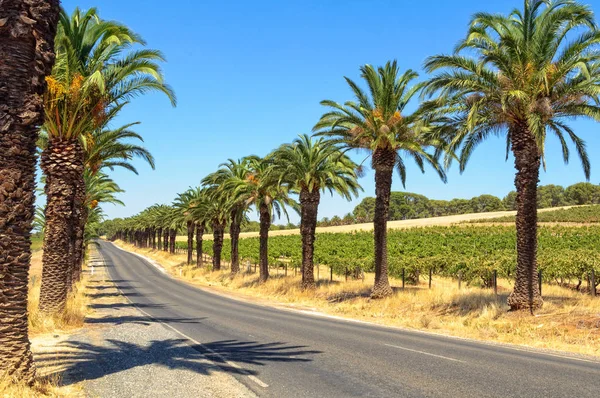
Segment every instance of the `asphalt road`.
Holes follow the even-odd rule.
[[[100,252],[104,257],[109,274],[124,294],[141,310],[190,341],[194,348],[217,363],[220,371],[229,372],[260,396],[269,397],[577,397],[600,397],[600,363],[566,356],[527,351],[416,332],[406,331],[276,309],[225,298],[173,279],[140,257],[122,250],[107,242],[100,242]]]

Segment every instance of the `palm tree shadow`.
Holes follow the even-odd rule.
[[[135,368],[154,364],[171,369],[183,369],[206,375],[219,371],[235,375],[257,375],[257,371],[234,366],[231,361],[241,364],[263,366],[271,362],[302,362],[313,361],[309,356],[320,353],[320,351],[308,350],[303,346],[289,345],[280,342],[270,343],[259,343],[251,341],[239,341],[233,340],[217,341],[207,344],[190,346],[186,339],[153,340],[147,346],[111,339],[107,339],[104,345],[67,341],[58,346],[55,351],[41,354],[35,360],[42,366],[48,365],[58,370],[46,377],[51,378],[59,374],[62,376],[62,385],[70,385],[86,380],[93,380]]]

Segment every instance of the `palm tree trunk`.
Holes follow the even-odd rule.
[[[374,218],[375,271],[375,281],[371,296],[374,298],[380,298],[388,296],[393,293],[389,283],[388,276],[387,241],[387,223],[389,212],[389,205],[391,189],[393,169],[395,164],[397,155],[395,151],[384,149],[377,149],[373,154],[372,164],[375,170],[376,200]]]
[[[203,258],[203,238],[204,230],[205,228],[203,223],[196,223],[196,261],[197,267],[198,267],[202,266]]]
[[[81,279],[82,267],[84,259],[85,251],[85,225],[86,227],[89,212],[87,208],[84,203],[81,209],[81,213],[78,220],[76,220],[77,224],[75,247],[75,261],[73,273],[73,283],[78,283]]]
[[[235,275],[240,271],[239,262],[239,237],[241,228],[240,224],[239,215],[240,210],[236,208],[231,213],[230,235],[231,247],[231,275]]]
[[[152,248],[154,250],[158,249],[157,248],[156,231],[156,230],[153,226],[151,229]]]
[[[516,218],[517,250],[517,264],[514,290],[508,298],[508,305],[514,310],[529,308],[532,313],[534,309],[541,307],[543,303],[536,280],[537,280],[537,186],[539,178],[540,156],[535,139],[526,126],[521,126],[511,130],[512,141],[511,146],[515,159],[515,167],[517,171],[515,179],[515,184],[517,193],[516,200],[517,213]]]
[[[193,261],[193,255],[194,235],[194,225],[193,221],[187,221],[187,265],[191,265]]]
[[[0,5],[0,16],[6,17],[0,29],[0,211],[0,292],[1,302],[0,308],[0,377],[7,374],[30,384],[34,381],[35,372],[28,336],[28,314],[27,310],[28,276],[31,255],[30,236],[34,214],[35,191],[36,141],[38,136],[38,128],[44,121],[42,95],[45,89],[44,77],[50,73],[54,59],[53,49],[59,10],[58,0],[35,0],[26,2],[19,0],[4,0]],[[35,18],[34,23],[27,23],[28,18]]]
[[[300,194],[301,212],[301,219],[300,230],[302,238],[302,289],[315,289],[314,270],[314,262],[313,264],[315,235],[318,213],[318,208],[320,200],[320,193],[317,189],[313,192],[308,192],[308,190],[302,190]]]
[[[212,261],[213,267],[213,271],[219,271],[221,268],[221,256],[223,244],[224,234],[224,224],[214,223],[212,224],[213,232],[213,256]]]
[[[166,252],[170,251],[169,250],[169,236],[170,230],[167,228],[165,228],[164,233],[163,250]]]
[[[266,204],[261,204],[259,212],[260,212],[260,234],[259,232],[260,240],[260,253],[259,265],[260,271],[259,282],[263,283],[267,281],[269,277],[268,256],[268,236],[271,223],[271,216],[268,208]]]
[[[172,229],[169,230],[169,237],[170,241],[169,246],[169,250],[171,254],[175,254],[176,242],[177,230],[172,228]]]
[[[46,223],[43,250],[43,263],[42,280],[40,294],[40,311],[49,314],[62,312],[65,308],[67,295],[71,279],[74,260],[74,236],[75,232],[73,223],[77,191],[77,178],[83,172],[84,164],[83,150],[78,141],[50,141],[48,147],[42,154],[41,167],[46,177],[46,189],[47,202],[45,213]]]
[[[158,249],[159,251],[162,250],[163,244],[163,230],[162,228],[158,228]]]

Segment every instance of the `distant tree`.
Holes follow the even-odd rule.
[[[472,211],[476,213],[499,211],[504,210],[504,206],[502,202],[499,198],[492,195],[483,195],[472,198],[471,201]]]
[[[537,208],[544,208],[555,207],[565,205],[565,190],[562,186],[554,185],[551,184],[538,187],[537,198]]]
[[[600,203],[600,186],[591,183],[583,182],[569,186],[566,190],[564,195],[566,200],[569,204],[577,205],[592,204],[596,204]]]
[[[336,215],[331,218],[330,223],[331,226],[338,226],[342,225],[342,221],[340,217]]]
[[[503,204],[506,210],[516,210],[516,199],[517,195],[516,191],[510,191],[503,199]]]
[[[348,213],[343,217],[342,221],[344,225],[350,225],[356,223],[356,219],[352,213]]]

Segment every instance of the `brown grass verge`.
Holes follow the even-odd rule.
[[[52,398],[57,397],[72,397],[77,395],[77,392],[73,389],[66,389],[63,387],[57,387],[61,381],[56,377],[42,377],[37,379],[32,386],[27,385],[19,381],[6,378],[0,378],[0,396],[7,398],[36,398],[47,397]]]
[[[334,276],[334,281],[329,283],[329,268],[320,267],[321,279],[316,290],[307,292],[300,289],[300,276],[289,270],[287,278],[280,270],[278,276],[272,268],[272,277],[264,284],[258,284],[258,275],[243,273],[231,279],[228,270],[213,273],[205,267],[186,266],[186,255],[173,255],[148,249],[139,249],[122,242],[116,242],[123,248],[150,257],[165,267],[172,275],[196,285],[206,287],[220,293],[246,300],[282,307],[314,310],[333,315],[372,322],[384,325],[431,331],[453,336],[540,348],[567,351],[580,354],[600,356],[600,300],[563,287],[544,284],[543,289],[545,304],[534,317],[525,312],[510,312],[505,300],[513,287],[509,280],[499,280],[499,293],[496,297],[492,290],[463,285],[461,290],[455,280],[433,276],[432,289],[428,289],[427,275],[419,285],[401,288],[401,281],[390,278],[396,294],[383,300],[373,300],[368,297],[373,280],[373,274],[366,274],[365,281],[345,281],[344,277]]]
[[[86,316],[90,313],[88,296],[85,295],[85,288],[89,279],[85,276],[77,285],[69,296],[65,312],[59,316],[47,317],[38,310],[42,267],[42,251],[38,250],[33,253],[31,261],[28,304],[29,318],[29,334],[34,354],[41,351],[52,351],[58,343],[68,338],[69,334],[82,327]],[[64,397],[71,397],[84,396],[80,385],[60,386],[61,379],[59,373],[54,372],[54,364],[50,363],[36,364],[37,370],[37,377],[35,383],[31,386],[7,377],[0,379],[0,396],[13,398]]]

